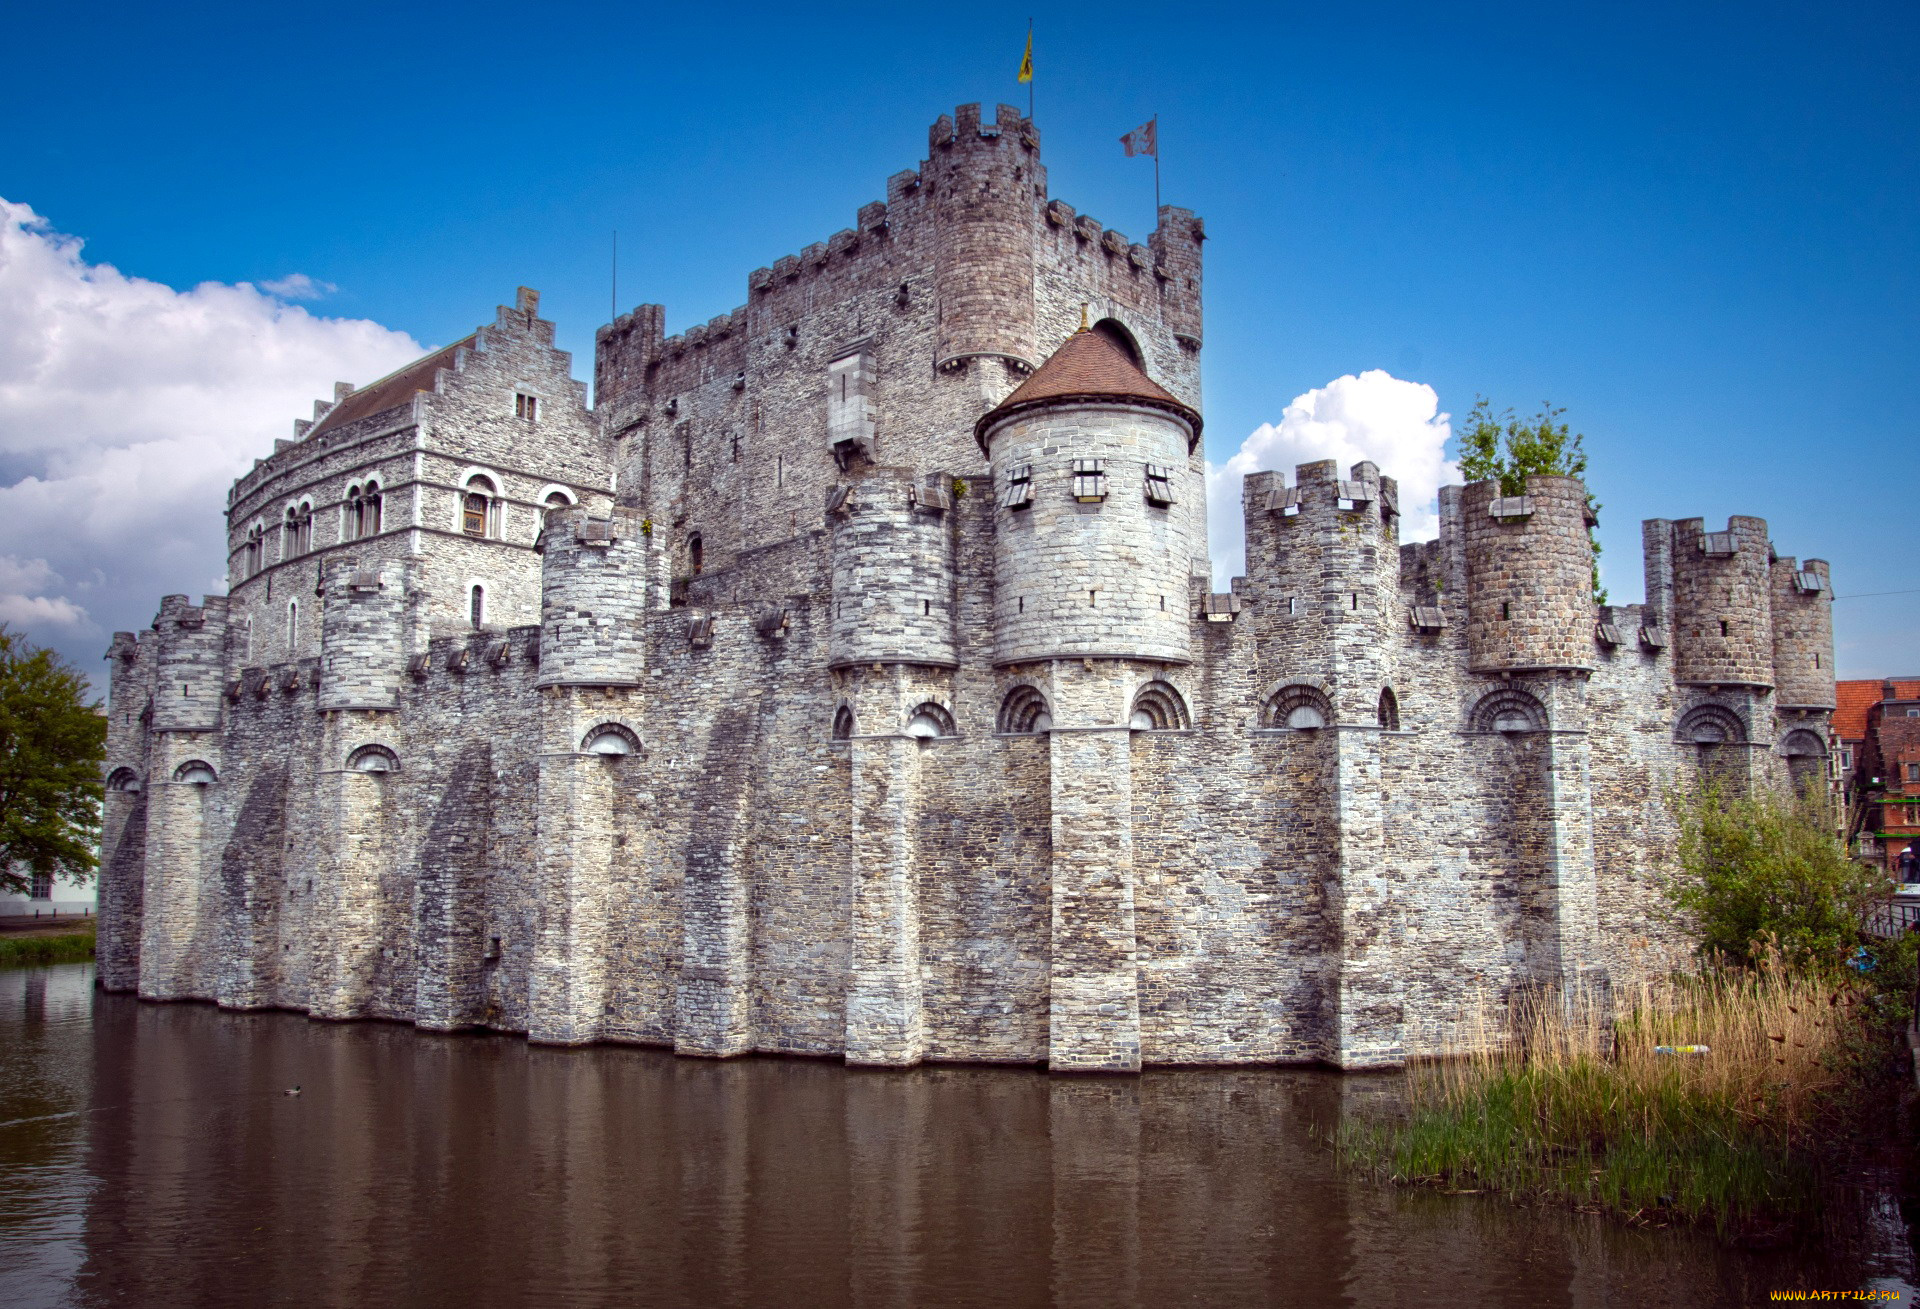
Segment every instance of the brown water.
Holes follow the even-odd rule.
[[[0,972],[0,1305],[105,1304],[1168,1305],[1688,1306],[1766,1303],[1770,1289],[1904,1288],[1912,1268],[1896,1209],[1863,1195],[1861,1221],[1882,1254],[1743,1254],[1696,1235],[1625,1231],[1590,1218],[1516,1209],[1491,1199],[1391,1192],[1336,1171],[1323,1140],[1342,1115],[1394,1083],[1303,1071],[1171,1071],[1129,1079],[1067,1080],[1024,1069],[940,1067],[902,1073],[852,1071],[823,1060],[692,1061],[638,1048],[540,1049],[508,1037],[437,1037],[386,1024],[325,1025],[289,1014],[230,1014],[205,1005],[152,1005],[92,991],[90,965]]]

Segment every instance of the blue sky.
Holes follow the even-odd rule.
[[[1165,198],[1208,221],[1206,403],[1210,455],[1221,462],[1300,394],[1372,368],[1431,387],[1456,419],[1482,394],[1525,411],[1550,398],[1587,437],[1613,599],[1637,600],[1640,518],[1766,516],[1781,552],[1830,559],[1841,597],[1916,587],[1914,356],[1920,342],[1919,9],[1909,6],[1371,6],[1241,9],[1110,5],[1036,8],[1037,113],[1053,193],[1138,240],[1152,224],[1151,164],[1122,157],[1117,136],[1157,112],[1162,126]],[[304,304],[307,315],[374,322],[413,340],[361,335],[340,359],[369,360],[465,334],[521,283],[539,287],[582,376],[608,305],[608,233],[621,231],[621,303],[664,302],[671,331],[741,303],[748,271],[836,231],[925,152],[927,124],[962,101],[1025,101],[1013,79],[1028,15],[983,9],[539,7],[467,5],[25,9],[9,18],[13,47],[36,55],[11,73],[10,129],[0,139],[0,196],[85,243],[82,260],[178,289],[306,276],[336,289]],[[205,454],[214,476],[180,489],[183,541],[152,558],[199,572],[152,583],[107,533],[91,561],[56,557],[34,576],[64,578],[86,618],[52,619],[42,635],[93,668],[108,630],[145,624],[159,590],[209,590],[223,486],[238,446]],[[1839,601],[1840,674],[1920,673],[1920,593]],[[59,451],[8,435],[0,379],[0,487],[51,481]],[[258,426],[250,454],[265,453],[305,402]],[[308,398],[328,392],[331,375],[296,379]]]

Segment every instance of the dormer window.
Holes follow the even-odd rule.
[[[538,397],[524,393],[516,393],[515,399],[516,417],[531,422],[537,421],[538,415]]]

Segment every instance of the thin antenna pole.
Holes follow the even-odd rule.
[[[1034,114],[1034,80],[1029,76],[1029,111],[1028,120],[1032,121]],[[1030,16],[1029,25],[1029,33],[1028,50],[1031,51],[1034,28],[1034,20]]]
[[[610,323],[619,317],[618,305],[617,280],[617,228],[612,232],[612,241],[610,275],[610,294],[611,312]]]

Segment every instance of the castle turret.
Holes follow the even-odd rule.
[[[922,479],[910,468],[876,468],[852,483],[832,489],[827,517],[832,533],[832,606],[829,652],[830,667],[878,663],[902,663],[955,667],[953,537],[948,518],[951,480],[938,473]]]
[[[1201,244],[1206,237],[1202,221],[1189,209],[1161,205],[1156,228],[1148,240],[1161,290],[1161,311],[1166,324],[1183,346],[1196,351],[1202,344],[1202,269]]]
[[[1003,664],[1067,657],[1117,657],[1185,663],[1189,657],[1188,593],[1194,537],[1203,530],[1204,494],[1188,472],[1188,454],[1199,438],[1200,416],[1149,379],[1119,346],[1102,334],[1082,329],[976,427],[976,433],[991,459],[997,498],[995,545],[995,663]]]
[[[938,300],[935,359],[937,368],[956,367],[975,357],[999,357],[1030,367],[1034,358],[1034,233],[1038,200],[1033,176],[1038,166],[1038,136],[1015,107],[999,105],[993,124],[982,124],[980,104],[959,106],[955,119],[942,115],[931,128],[925,179],[938,206],[943,234],[936,247],[935,289]]]
[[[189,605],[186,595],[165,596],[155,626],[158,635],[152,729],[157,732],[195,732],[216,730],[221,723],[221,694],[225,672],[228,598],[208,595],[200,606]]]
[[[1298,465],[1293,488],[1275,471],[1248,475],[1243,486],[1250,593],[1255,597],[1254,620],[1260,635],[1262,666],[1273,676],[1284,675],[1313,683],[1326,697],[1333,722],[1375,723],[1382,692],[1394,678],[1392,653],[1407,621],[1398,602],[1397,485],[1368,462],[1356,464],[1344,480],[1334,460]],[[1285,713],[1265,726],[1288,726]]]
[[[1507,497],[1496,479],[1466,486],[1462,500],[1468,583],[1467,631],[1470,669],[1481,672],[1592,667],[1594,660],[1593,556],[1587,518],[1587,493],[1583,482],[1572,477],[1538,475],[1528,478],[1524,495]]]
[[[645,673],[644,613],[653,606],[651,527],[638,510],[616,508],[608,518],[596,517],[580,506],[549,510],[539,549],[543,552],[541,657],[538,685],[637,686]]]
[[[1766,523],[1763,519],[1735,516],[1724,531],[1708,532],[1699,518],[1678,521],[1670,525],[1675,679],[1678,684],[1771,687],[1774,682],[1774,645],[1771,616],[1771,556]]]
[[[1771,615],[1776,708],[1832,710],[1836,702],[1833,656],[1832,601],[1830,570],[1826,560],[1809,559],[1801,563],[1790,557],[1775,560],[1771,567]]]
[[[397,707],[402,673],[408,658],[406,565],[402,562],[373,560],[364,565],[357,559],[334,557],[324,564],[320,685],[317,706],[322,710],[370,709],[389,710]]]

